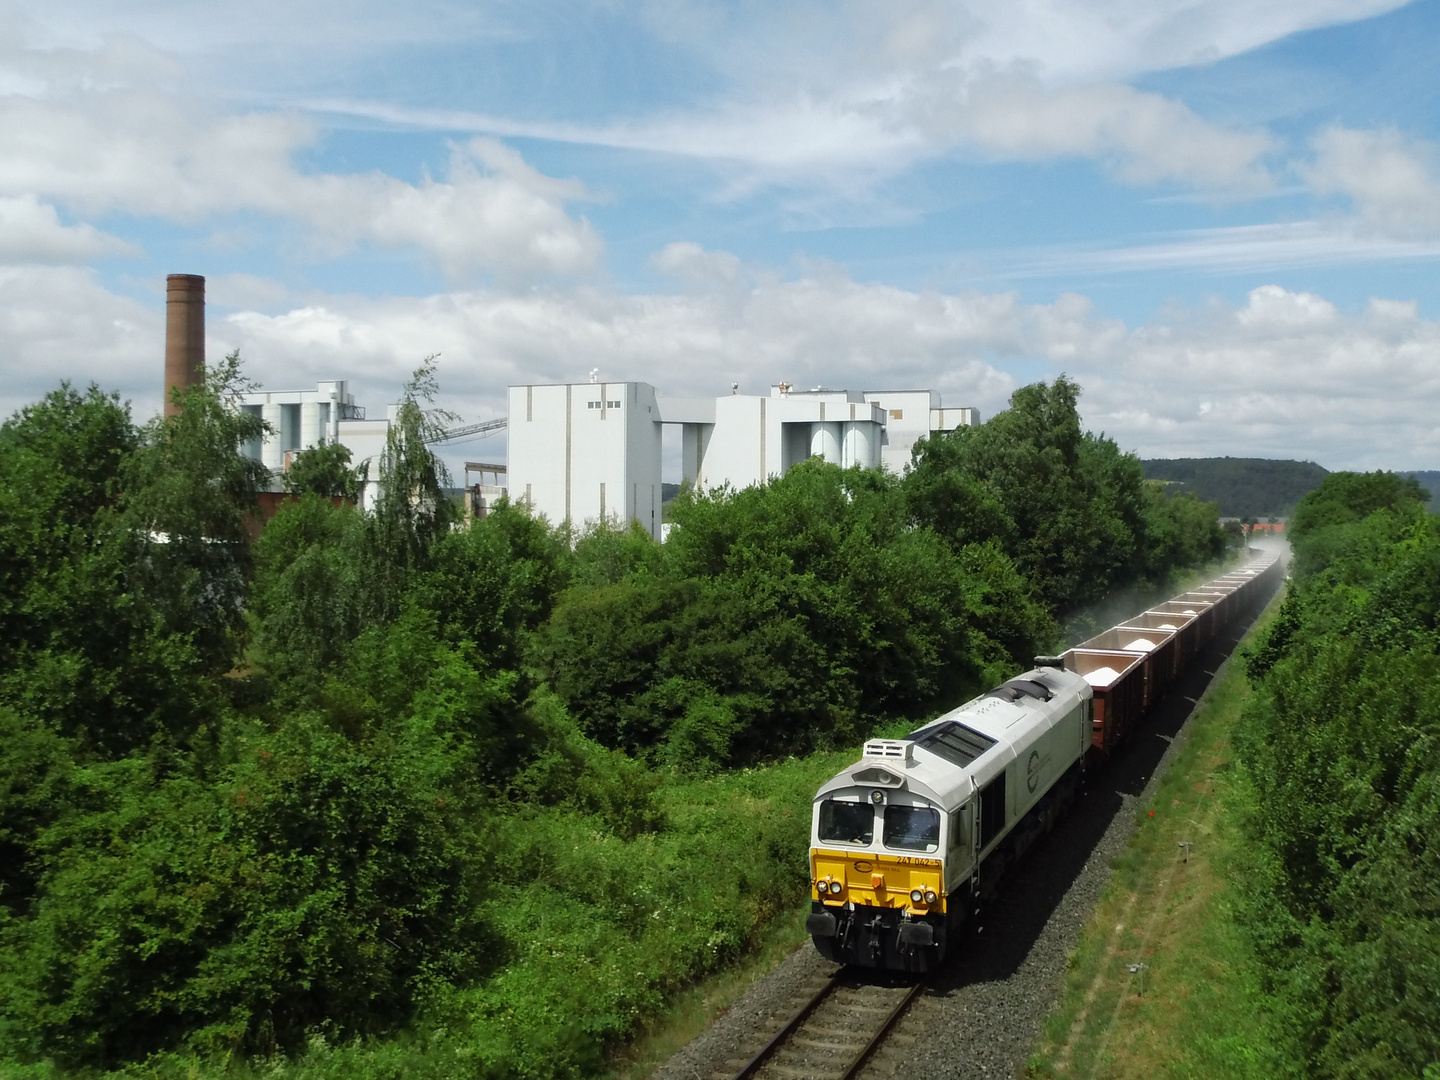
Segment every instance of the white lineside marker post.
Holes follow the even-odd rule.
[[[1193,842],[1186,840],[1178,841],[1178,846],[1183,850],[1183,860],[1186,864],[1193,847]]]

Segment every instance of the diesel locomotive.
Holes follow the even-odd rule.
[[[949,943],[980,900],[992,894],[1007,867],[1052,826],[1079,793],[1086,768],[1113,754],[1148,708],[1209,639],[1270,592],[1283,569],[1276,555],[1261,555],[1240,568],[1104,632],[1057,657],[1037,658],[1036,667],[897,740],[877,739],[866,742],[861,759],[823,785],[814,797],[811,835],[812,907],[806,927],[820,953],[838,963],[924,973],[943,964]]]

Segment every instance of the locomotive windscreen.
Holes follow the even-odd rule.
[[[922,738],[916,741],[916,745],[926,749],[957,766],[965,767],[995,745],[996,740],[955,721],[950,721],[934,729]]]
[[[886,847],[904,850],[933,852],[938,849],[940,825],[940,815],[934,808],[891,805],[884,808],[883,841]]]
[[[848,802],[825,800],[820,805],[819,837],[822,841],[864,844],[870,844],[873,838],[874,824],[874,811],[870,803]]]

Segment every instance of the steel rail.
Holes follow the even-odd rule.
[[[799,1028],[810,1015],[835,989],[839,985],[844,968],[836,970],[822,987],[791,1018],[734,1076],[731,1080],[749,1080],[783,1042]]]
[[[782,1045],[801,1029],[811,1015],[839,987],[845,968],[834,972],[828,980],[732,1078],[732,1080],[748,1080],[758,1072]],[[890,1011],[883,1022],[862,1048],[854,1056],[838,1080],[853,1080],[890,1032],[925,985],[925,981],[919,980]]]
[[[839,1080],[853,1080],[870,1057],[883,1041],[914,999],[925,985],[924,980],[918,980],[895,1007],[878,1030],[855,1058]]]

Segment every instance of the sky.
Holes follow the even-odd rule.
[[[525,1],[252,0],[245,5],[57,0],[22,7],[0,1],[0,414],[8,415],[66,381],[119,391],[142,422],[160,409],[165,274],[206,275],[210,356],[239,348],[248,377],[275,391],[342,377],[374,416],[425,357],[438,353],[441,404],[471,423],[503,415],[508,384],[643,379],[667,394],[767,393],[770,385],[938,389],[945,403],[995,415],[1018,386],[1064,374],[1080,383],[1084,423],[1142,457],[1251,456],[1312,460],[1330,469],[1440,469],[1440,0],[966,0]],[[503,456],[504,436],[448,448],[451,464]]]

